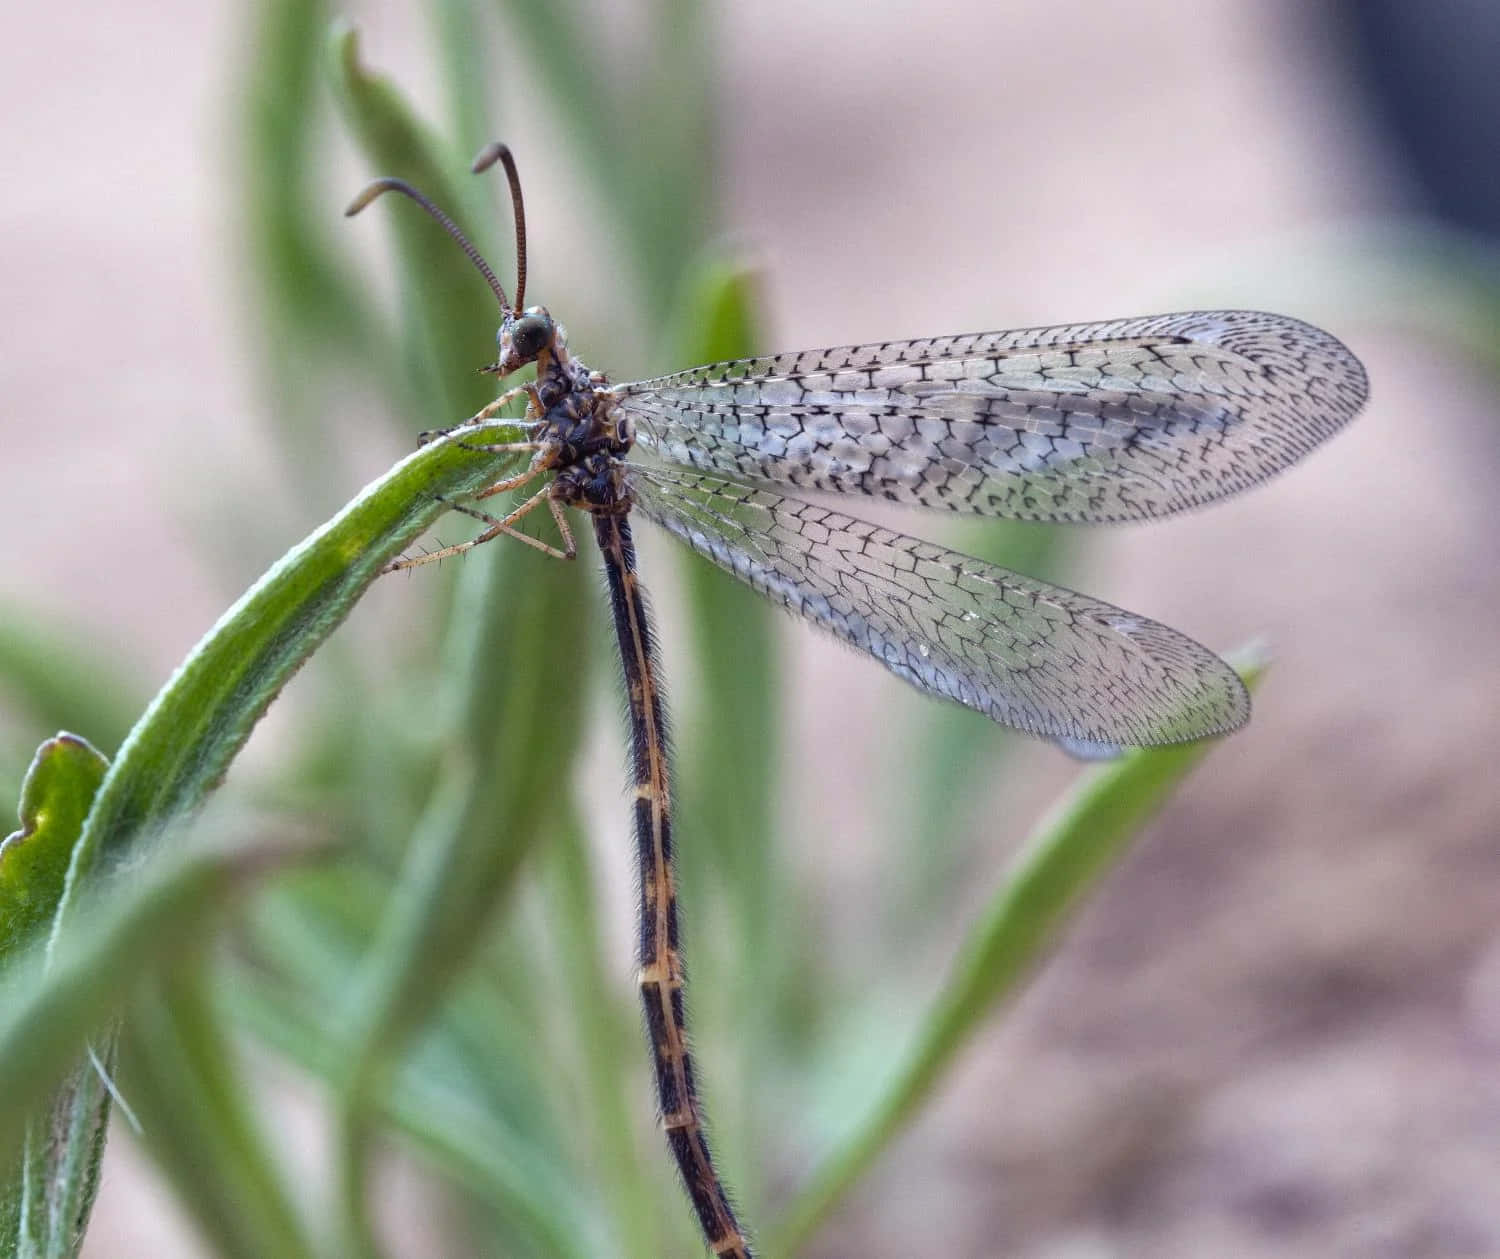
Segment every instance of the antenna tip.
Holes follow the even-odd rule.
[[[471,172],[477,174],[487,170],[496,163],[511,156],[509,146],[501,142],[493,142],[481,150],[471,165]]]
[[[346,217],[352,217],[358,214],[383,193],[391,188],[391,183],[386,180],[377,180],[366,186],[348,205],[343,212]]]

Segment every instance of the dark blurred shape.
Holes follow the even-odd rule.
[[[1452,224],[1496,239],[1500,233],[1500,85],[1500,5],[1493,0],[1333,0],[1338,30],[1372,113],[1429,198],[1432,213]]]

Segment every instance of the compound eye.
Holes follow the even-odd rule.
[[[517,356],[528,360],[534,358],[550,345],[553,335],[553,325],[549,316],[538,314],[526,314],[514,322],[510,334],[511,349]]]

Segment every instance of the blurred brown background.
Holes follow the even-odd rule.
[[[1476,1256],[1500,1253],[1500,781],[1491,764],[1500,736],[1500,573],[1496,557],[1496,329],[1419,236],[1398,225],[1433,204],[1347,56],[1357,37],[1337,8],[1262,0],[868,3],[770,0],[723,11],[725,216],[763,264],[773,349],[1213,306],[1279,309],[1334,329],[1367,363],[1373,404],[1348,432],[1276,483],[1209,512],[1149,527],[1093,533],[1069,583],[1178,627],[1220,650],[1263,636],[1276,655],[1251,727],[1214,752],[1007,1020],[989,1035],[812,1251],[819,1256]],[[0,22],[6,195],[0,203],[5,480],[10,528],[3,598],[66,617],[155,686],[245,584],[308,528],[215,519],[219,485],[232,478],[273,504],[232,228],[235,149],[225,92],[247,31],[237,6],[158,3],[8,9]],[[906,694],[878,669],[789,624],[789,844],[809,885],[827,890],[828,947],[862,986],[861,942],[877,935],[882,869],[862,843],[872,767],[899,763]],[[574,176],[548,156],[546,119],[533,135],[508,134],[527,176],[538,300],[564,285],[629,321],[629,294]],[[86,1255],[196,1253],[128,1141],[116,1139]],[[1075,771],[1048,747],[1027,745],[1000,814],[974,818],[967,874],[979,905],[1019,838]],[[353,4],[369,56],[428,104],[424,34],[406,5]],[[349,456],[365,476],[327,488],[326,515],[402,451],[381,441]],[[1494,36],[1476,3],[1470,40],[1423,50],[1440,69],[1416,80],[1437,94],[1444,57]],[[626,378],[641,367],[610,345],[575,346],[593,366]],[[631,21],[611,9],[600,22],[628,74]],[[228,566],[212,552],[226,534],[245,547]],[[614,793],[599,804],[624,843]],[[377,591],[378,609],[411,595]]]

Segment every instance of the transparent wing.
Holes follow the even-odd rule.
[[[1249,696],[1233,671],[1209,650],[1167,627],[1099,601],[810,503],[687,470],[630,465],[635,509],[750,586],[872,656],[918,689],[958,701],[1002,723],[1046,737],[1082,744],[1149,745],[1181,741],[1224,732],[1243,724],[1249,716]]]
[[[1335,432],[1357,412],[1368,394],[1364,369],[1350,351],[1327,332],[1287,317],[1253,311],[1198,312],[830,349],[721,363],[615,388],[621,405],[636,422],[638,441],[676,463],[741,477],[840,492],[860,492],[933,507],[1035,520],[1104,522],[1161,516],[1226,496],[1270,477]]]

